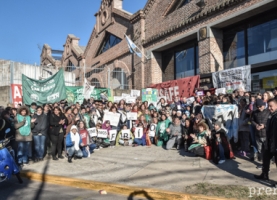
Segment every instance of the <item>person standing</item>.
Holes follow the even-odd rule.
[[[277,129],[277,100],[275,99],[270,99],[268,102],[268,108],[270,112],[270,114],[265,125],[262,125],[261,128],[265,128],[266,130],[266,139],[264,144],[265,150],[263,154],[263,165],[262,174],[260,175],[255,175],[253,176],[257,179],[264,180],[269,180],[268,174],[270,166],[270,161],[273,156],[275,156],[275,163],[277,163],[276,161],[277,155],[277,135],[276,137]]]

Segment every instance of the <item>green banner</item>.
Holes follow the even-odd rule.
[[[53,103],[58,102],[66,98],[66,92],[64,79],[63,70],[61,69],[54,75],[44,80],[38,80],[32,79],[22,74],[22,85],[23,101],[26,105],[30,105],[32,102],[36,102],[39,106],[45,103]]]
[[[71,104],[76,104],[74,103],[78,102],[81,104],[82,104],[84,99],[83,92],[83,87],[81,86],[66,86],[66,91],[67,99],[66,97],[67,102]],[[111,100],[111,93],[110,89],[104,88],[94,88],[93,93],[92,91],[91,97],[92,97],[96,100],[100,100],[104,99],[107,100]]]

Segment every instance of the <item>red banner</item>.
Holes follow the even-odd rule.
[[[200,80],[200,76],[198,75],[199,76],[194,76],[165,82],[151,85],[150,88],[154,88],[158,89],[158,96],[165,96],[167,99],[167,101],[172,102],[176,96],[180,97],[187,97],[187,98],[191,97],[195,95],[195,88],[199,88]]]
[[[12,97],[13,103],[15,107],[16,108],[17,108],[19,103],[22,105],[22,85],[20,84],[11,84],[12,93]]]

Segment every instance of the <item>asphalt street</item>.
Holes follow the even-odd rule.
[[[58,199],[60,200],[64,199],[69,200],[138,200],[143,198],[135,198],[135,195],[131,194],[130,193],[129,197],[117,195],[112,194],[102,195],[97,191],[86,190],[78,188],[68,187],[61,186],[55,185],[23,179],[24,183],[20,185],[14,177],[10,180],[5,182],[0,183],[0,200],[54,200]],[[153,199],[151,198],[144,198],[146,199]]]

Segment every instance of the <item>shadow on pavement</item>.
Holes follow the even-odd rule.
[[[135,196],[139,195],[141,195],[139,196],[144,195],[145,198],[142,199],[153,200],[155,199],[151,197],[146,191],[142,190],[143,191],[136,191],[130,194],[128,198],[126,199],[129,200],[133,200]]]

